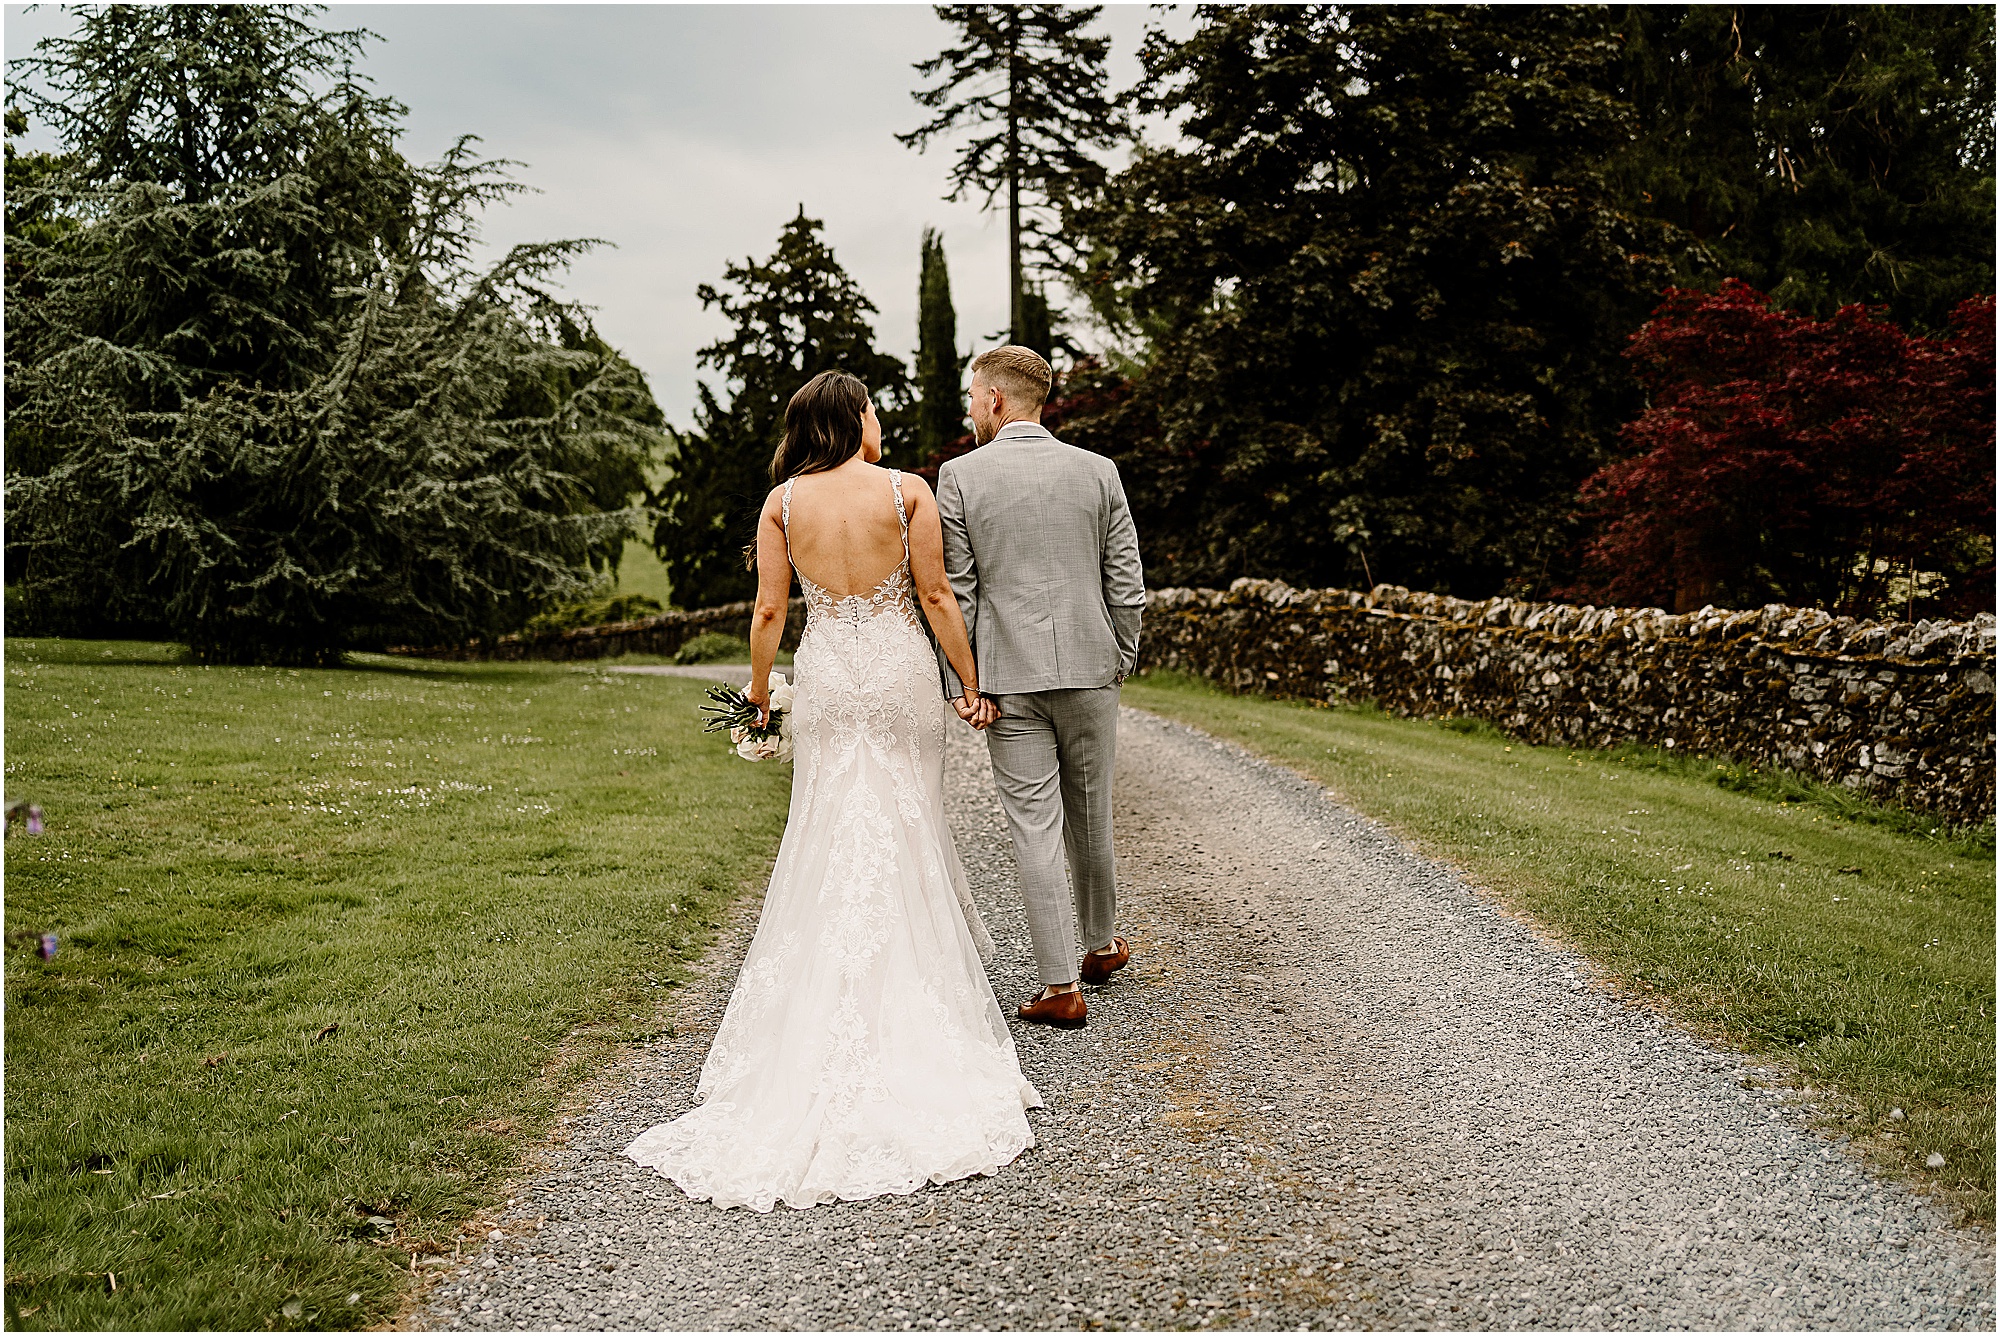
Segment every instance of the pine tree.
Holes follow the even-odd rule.
[[[1602,177],[1602,162],[1632,138],[1631,111],[1611,94],[1617,53],[1598,14],[1580,7],[1249,6],[1208,7],[1188,40],[1149,42],[1147,93],[1156,109],[1180,117],[1191,147],[1146,149],[1075,222],[1104,258],[1087,278],[1122,288],[1153,347],[1132,394],[1114,409],[1138,431],[1115,440],[1078,422],[1075,438],[1104,440],[1119,452],[1152,572],[1165,582],[1218,584],[1246,574],[1321,586],[1381,580],[1473,596],[1544,589],[1578,534],[1576,484],[1606,461],[1639,396],[1619,353],[1669,272],[1669,229],[1632,216]]]
[[[898,358],[877,352],[867,314],[876,310],[819,235],[824,224],[801,209],[785,227],[770,258],[726,267],[723,288],[703,283],[696,291],[704,306],[717,308],[735,327],[731,334],[699,351],[697,364],[719,371],[730,397],[726,408],[708,383],[699,383],[696,427],[679,438],[674,473],[650,499],[661,515],[653,537],[679,606],[694,608],[742,600],[754,594],[755,580],[743,557],[769,486],[769,464],[782,435],[784,410],[790,398],[807,380],[825,370],[846,370],[868,385],[884,423],[885,454],[907,441],[909,409],[907,374]]]
[[[932,140],[964,127],[974,130],[953,167],[951,201],[979,193],[988,209],[1005,193],[1009,221],[1010,327],[1013,342],[1023,343],[1029,328],[1027,271],[1062,272],[1073,258],[1057,224],[1064,200],[1093,189],[1104,179],[1103,167],[1084,150],[1117,144],[1125,131],[1115,102],[1106,94],[1108,38],[1086,36],[1083,31],[1098,18],[1102,6],[1012,5],[934,5],[937,16],[958,30],[959,42],[914,68],[935,85],[912,94],[920,105],[937,113],[930,121],[897,139],[922,151]]]
[[[942,238],[936,231],[927,228],[922,237],[919,303],[919,343],[916,372],[916,389],[918,405],[915,453],[920,463],[936,458],[950,442],[965,433],[965,403],[960,379],[965,362],[956,349],[956,323]]]
[[[7,180],[7,433],[36,447],[7,455],[7,548],[23,609],[48,627],[163,624],[206,659],[326,663],[348,646],[489,636],[515,627],[547,603],[576,596],[631,528],[627,497],[661,438],[645,382],[546,287],[583,241],[522,246],[483,270],[471,265],[477,210],[519,188],[462,142],[437,165],[412,165],[395,148],[400,108],[350,73],[365,34],[322,31],[284,11],[254,6],[113,6],[85,12],[77,36],[45,42],[16,95],[63,137],[60,169]],[[37,233],[25,220],[68,220]]]
[[[1618,17],[1622,93],[1636,106],[1639,137],[1612,162],[1630,207],[1684,227],[1705,249],[1683,276],[1707,285],[1729,276],[1768,292],[1780,305],[1822,316],[1855,302],[1884,307],[1899,321],[1941,334],[1964,298],[1992,292],[1994,281],[1994,21],[1991,7],[1958,5],[1808,5],[1765,6],[1633,5]]]

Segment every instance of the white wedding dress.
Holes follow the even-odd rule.
[[[941,779],[948,709],[914,599],[900,473],[890,475],[906,553],[901,567],[870,594],[837,598],[798,573],[810,614],[796,656],[795,769],[788,821],[756,932],[698,1082],[696,1109],[640,1134],[624,1154],[670,1178],[692,1197],[758,1211],[913,1192],[922,1186],[995,1171],[1035,1142],[1024,1112],[1043,1103],[1027,1080],[982,964],[993,956],[944,817]],[[783,523],[790,532],[791,483],[783,496]]]

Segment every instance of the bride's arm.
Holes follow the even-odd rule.
[[[747,697],[759,707],[767,721],[769,706],[769,677],[786,627],[792,572],[781,517],[780,490],[771,491],[759,521],[756,550],[758,586],[751,622],[750,638],[752,669]]]
[[[935,501],[926,483],[913,475],[905,474],[905,490],[910,503],[909,532],[911,571],[920,604],[946,658],[962,687],[961,714],[969,716],[979,705],[976,665],[958,602],[946,573],[941,522]]]

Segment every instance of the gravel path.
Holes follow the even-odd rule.
[[[747,681],[750,671],[748,664],[728,664],[705,663],[685,665],[616,665],[605,671],[735,682]],[[790,675],[791,669],[788,665],[778,669]]]
[[[1760,1073],[1600,991],[1584,967],[1307,781],[1185,727],[1126,710],[1120,746],[1121,917],[1135,964],[1092,995],[1086,1031],[1017,1030],[1024,1067],[1051,1107],[1033,1116],[1042,1144],[996,1175],[892,1199],[759,1215],[701,1205],[616,1154],[641,1128],[684,1111],[756,911],[750,903],[717,944],[711,977],[679,998],[675,1033],[610,1075],[526,1176],[482,1256],[442,1276],[413,1325],[483,1329],[1446,1327],[1994,1329],[1991,1236],[1948,1228],[1934,1208],[1863,1173],[1851,1155],[1805,1127],[1798,1097],[1748,1085]],[[947,778],[954,829],[1002,954],[991,971],[1004,1009],[1034,987],[1006,838],[979,741],[956,731]]]

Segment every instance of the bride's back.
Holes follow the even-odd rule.
[[[799,476],[793,480],[787,533],[791,562],[801,575],[824,590],[841,597],[870,594],[900,568],[906,554],[903,527],[898,515],[890,471],[856,457],[834,469]]]

